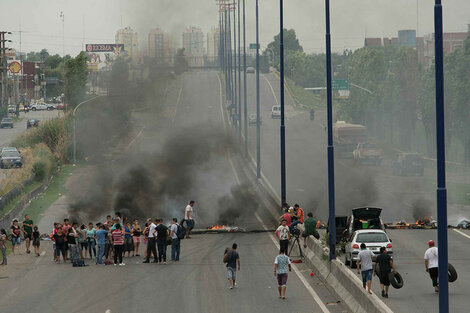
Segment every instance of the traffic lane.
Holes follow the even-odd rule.
[[[232,234],[196,235],[191,239],[182,241],[180,262],[171,262],[167,265],[155,264],[143,264],[140,258],[125,258],[126,267],[99,266],[87,261],[92,265],[81,268],[74,268],[69,264],[54,264],[51,259],[51,243],[43,243],[43,248],[47,253],[23,272],[14,277],[8,277],[8,291],[0,294],[0,305],[5,312],[12,311],[21,306],[23,311],[36,312],[63,312],[64,300],[71,312],[82,312],[86,310],[96,312],[151,312],[156,311],[168,312],[322,312],[299,278],[292,271],[289,275],[286,301],[277,298],[277,282],[273,274],[274,262],[276,250],[267,234]],[[237,287],[229,291],[226,276],[226,269],[222,261],[223,251],[235,241],[238,245],[241,263],[241,270],[237,272]],[[308,268],[298,267],[312,285],[316,285],[316,279],[308,276]],[[342,312],[342,305],[330,307],[331,312]],[[329,298],[330,302],[337,299]]]
[[[390,286],[389,297],[381,299],[395,312],[438,312],[438,295],[434,293],[431,280],[428,273],[425,272],[424,261],[424,253],[428,247],[427,242],[434,239],[437,243],[437,230],[386,230],[392,240],[394,256],[394,261],[397,271],[402,275],[404,282],[403,288],[398,290]],[[449,252],[449,261],[456,268],[458,275],[458,281],[449,284],[450,296],[450,312],[468,312],[467,290],[470,277],[470,252],[467,247],[470,242],[469,239],[450,229],[449,230],[448,250]],[[381,292],[380,283],[377,277],[373,277],[372,290],[379,296]],[[357,269],[351,269],[355,274]],[[344,261],[344,255],[340,258]]]

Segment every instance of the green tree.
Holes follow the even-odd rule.
[[[78,104],[83,101],[86,93],[86,84],[88,77],[87,56],[84,52],[80,52],[76,57],[70,59],[65,62],[65,94],[66,100],[69,106],[73,108]]]
[[[114,61],[110,75],[109,88],[109,95],[114,96],[124,96],[128,94],[129,78],[129,65],[125,59],[120,57]]]
[[[298,40],[296,36],[295,30],[291,29],[283,29],[284,49],[285,53],[288,51],[296,51],[303,52],[303,49]],[[263,55],[268,55],[266,54],[272,52],[273,56],[273,62],[275,67],[279,68],[280,60],[279,62],[280,48],[280,33],[275,36],[273,42],[269,43],[266,50],[263,53]]]

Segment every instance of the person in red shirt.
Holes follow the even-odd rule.
[[[289,212],[289,210],[287,207],[284,212],[286,212],[281,216],[280,216],[279,220],[281,223],[284,219],[286,222],[286,226],[290,227],[291,226],[291,222],[292,222],[291,216]]]
[[[114,230],[112,230],[112,238],[114,250],[114,266],[118,265],[118,259],[120,267],[125,265],[122,260],[123,251],[124,245],[124,233],[121,228],[121,224],[117,223]]]

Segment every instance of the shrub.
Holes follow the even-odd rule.
[[[40,143],[33,147],[33,159],[32,172],[34,173],[36,181],[41,181],[48,177],[52,172],[56,166],[56,158],[49,148],[44,144]]]

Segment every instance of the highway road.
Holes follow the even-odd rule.
[[[0,129],[0,147],[8,146],[13,139],[18,136],[27,129],[26,126],[27,119],[34,118],[38,119],[42,121],[48,120],[58,116],[59,111],[55,110],[53,111],[49,111],[43,110],[45,111],[32,111],[25,113],[21,112],[19,121],[14,123],[14,128],[11,129],[9,128]],[[6,172],[11,169],[0,169],[0,183],[2,178]]]
[[[180,262],[166,265],[143,264],[140,258],[125,259],[126,267],[100,267],[93,265],[83,268],[73,268],[68,264],[57,265],[52,262],[50,242],[43,244],[45,254],[38,258],[26,255],[10,258],[8,267],[13,268],[11,272],[0,271],[2,289],[7,291],[0,294],[0,307],[7,312],[21,306],[23,311],[40,312],[84,312],[186,312],[347,312],[347,308],[314,277],[309,276],[310,270],[306,264],[295,265],[288,282],[287,300],[277,299],[276,281],[273,272],[273,262],[277,249],[272,233],[256,233],[236,233],[195,235],[182,241],[182,256]],[[201,161],[193,169],[186,168],[188,176],[196,177],[189,188],[184,188],[185,182],[180,180],[181,191],[186,197],[189,193],[195,199],[196,228],[212,224],[227,203],[231,203],[233,210],[243,210],[246,203],[232,203],[224,195],[230,195],[230,189],[239,186],[244,178],[232,168],[238,153],[233,153],[234,145],[230,140],[226,143],[219,141],[219,137],[230,130],[226,120],[222,119],[221,90],[216,72],[191,72],[185,74],[180,88],[176,88],[168,98],[175,101],[170,112],[170,122],[160,125],[151,112],[134,113],[135,122],[144,130],[138,133],[134,144],[128,148],[134,152],[159,153],[189,144],[186,139],[192,139],[198,128],[210,127],[206,140],[201,140],[199,149],[184,152]],[[222,256],[225,248],[234,242],[238,243],[241,260],[241,270],[238,274],[237,287],[229,291]],[[253,210],[235,220],[236,225],[250,230],[271,229],[275,226],[263,203],[255,215]],[[169,216],[181,216],[185,202],[179,202],[173,205],[167,200]],[[216,142],[222,149],[214,151],[205,150],[206,143]],[[162,137],[177,135],[171,146],[166,146]],[[197,157],[202,152],[210,161],[205,161]],[[45,214],[55,214],[52,206]]]
[[[409,221],[413,220],[413,204],[419,200],[423,201],[425,209],[431,214],[435,207],[435,191],[424,186],[421,177],[396,177],[391,175],[390,160],[384,160],[383,166],[353,166],[352,161],[347,159],[337,159],[335,163],[336,185],[336,201],[337,215],[351,214],[351,208],[366,205],[383,207],[383,217],[386,222],[393,222],[405,218]],[[326,220],[328,215],[327,182],[326,134],[324,128],[326,117],[325,111],[317,111],[315,121],[310,121],[308,112],[297,111],[292,108],[292,102],[286,91],[286,112],[287,200],[290,204],[299,203],[307,213],[311,211],[322,220]],[[391,291],[391,298],[384,301],[395,312],[437,312],[437,296],[434,294],[429,276],[424,271],[423,259],[427,241],[431,239],[436,240],[436,230],[389,230],[393,243],[396,264],[405,281],[404,289]],[[278,194],[280,194],[280,123],[278,119],[273,120],[270,115],[271,105],[279,103],[279,81],[273,74],[260,74],[261,113],[262,118],[261,135],[261,164],[262,172]],[[451,312],[468,312],[468,303],[464,290],[468,290],[470,256],[468,231],[461,233],[449,229],[449,261],[454,264],[459,274],[459,280],[450,286],[451,302]],[[247,75],[249,112],[255,112],[255,75]],[[252,125],[249,129],[249,151],[256,160],[256,127]],[[449,206],[449,219],[466,216],[452,206]],[[379,295],[378,282],[374,280],[375,290]],[[426,171],[425,176],[432,177],[433,171]]]

